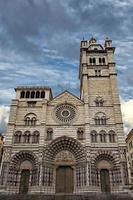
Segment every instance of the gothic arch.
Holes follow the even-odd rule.
[[[14,134],[14,138],[13,139],[14,143],[17,143],[15,144],[20,143],[21,143],[22,135],[22,131],[16,131]]]
[[[80,143],[81,142],[79,142],[73,138],[65,136],[61,136],[63,137],[60,137],[52,141],[47,147],[44,153],[44,160],[49,162],[53,162],[56,156],[60,151],[67,150],[69,151],[74,155],[76,162],[82,162],[86,160],[86,154],[83,147]]]
[[[105,162],[103,161],[107,162],[111,167],[112,168],[114,168],[115,164],[113,157],[107,154],[102,154],[98,156],[95,161],[95,166],[97,169],[100,162]],[[104,164],[105,164],[106,163],[104,163]]]
[[[119,158],[115,155],[112,154],[114,153],[107,151],[103,151],[99,152],[93,157],[91,163],[92,161],[92,165],[96,168],[97,168],[98,161],[99,162],[103,160],[108,161],[106,162],[112,163],[112,168],[116,168],[119,162]]]
[[[98,187],[100,182],[102,192],[103,191],[106,191],[103,189],[107,189],[106,186],[108,186],[109,191],[111,186],[112,187],[113,187],[119,183],[123,182],[122,181],[120,165],[120,162],[118,153],[114,153],[110,151],[106,150],[102,150],[98,152],[97,152],[91,160],[91,164],[92,178],[92,184],[94,185],[98,185]],[[106,182],[105,180],[106,178]],[[98,178],[95,178],[96,177]]]
[[[19,167],[23,161],[24,162],[26,160],[31,162],[33,167],[33,168],[37,168],[37,165],[38,161],[36,156],[30,151],[21,151],[17,153],[12,157],[10,167],[13,168]]]
[[[29,186],[37,185],[39,182],[38,176],[39,172],[39,168],[38,161],[37,157],[30,151],[21,151],[17,153],[16,153],[12,158],[10,163],[8,177],[8,185],[11,187],[17,186],[15,185],[18,184],[18,191],[16,192],[21,192],[22,187],[24,193],[25,188],[27,193]],[[25,181],[25,178],[28,177],[26,183],[26,185],[24,181],[23,183],[23,177]],[[31,178],[31,183],[30,181]]]

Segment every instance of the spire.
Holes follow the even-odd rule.
[[[109,37],[106,37],[105,42],[105,48],[112,47],[112,41],[113,40],[109,39]]]
[[[92,38],[89,40],[89,45],[96,44],[97,42],[95,38],[94,37],[90,37]]]
[[[83,35],[83,38],[81,42],[80,48],[87,48],[87,39],[86,41]]]

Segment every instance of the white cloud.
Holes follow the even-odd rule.
[[[104,3],[110,3],[114,5],[115,7],[124,8],[128,6],[132,6],[133,5],[133,1],[131,0],[112,0],[114,1],[110,0],[103,0],[99,2]],[[97,3],[97,0],[96,1]]]
[[[6,133],[7,124],[9,115],[9,107],[7,106],[1,106],[0,109],[0,132],[5,133]]]
[[[126,134],[128,134],[128,133],[133,127],[133,99],[128,99],[130,100],[124,101],[122,98],[121,100],[121,105],[123,120],[125,126],[124,127]]]

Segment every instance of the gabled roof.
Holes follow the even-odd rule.
[[[83,101],[76,96],[70,92],[66,90],[64,91],[58,95],[54,97],[50,102],[49,100],[49,103],[53,103],[58,101],[59,100],[60,104],[62,100],[62,103],[66,102],[70,103],[71,101],[75,101],[75,103],[78,102],[76,103],[83,104]]]
[[[97,50],[104,50],[103,46],[100,44],[91,44],[90,46],[89,44],[88,50],[94,50],[96,49],[93,49],[97,47],[98,49]]]

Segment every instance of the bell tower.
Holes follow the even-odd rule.
[[[117,87],[117,78],[116,80],[117,73],[116,73],[114,57],[115,47],[112,46],[112,40],[107,37],[103,46],[97,42],[95,38],[91,38],[89,41],[82,39],[80,47],[80,67],[79,71],[80,85],[80,98],[84,101],[85,105],[85,111],[87,108],[89,117],[88,121],[90,129],[100,130],[102,124],[102,128],[107,129],[109,126],[111,130],[115,129],[117,134],[116,138],[117,140],[118,146],[125,146],[125,139],[124,135],[122,119],[120,106],[119,95]],[[97,113],[104,113],[105,120],[104,122],[100,121],[100,116],[97,115]]]
[[[119,155],[120,159],[120,164],[122,180],[123,184],[127,184],[128,179],[128,175],[126,173],[126,148],[124,132],[123,127],[122,117],[120,105],[119,95],[117,87],[117,78],[116,80],[117,73],[116,73],[114,57],[115,49],[112,44],[112,40],[107,37],[104,43],[104,46],[98,43],[95,38],[91,38],[89,41],[82,39],[80,47],[80,67],[79,71],[80,85],[80,97],[84,102],[85,121],[86,133],[86,144],[91,148],[91,155],[94,150],[94,154],[100,151],[107,151],[112,152],[113,150],[115,154]]]

